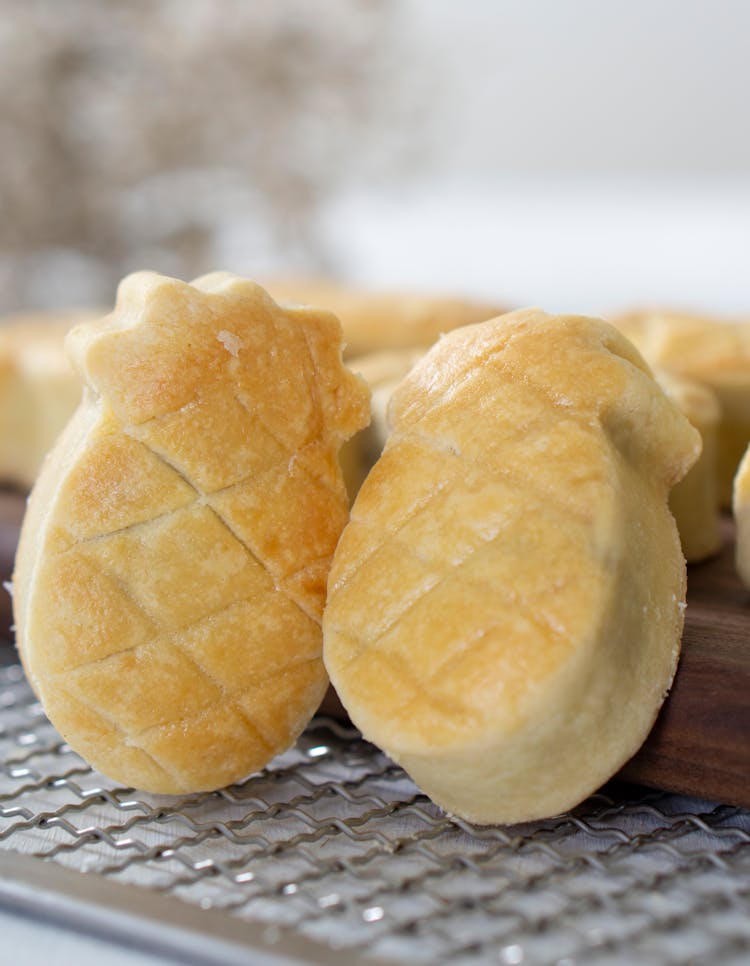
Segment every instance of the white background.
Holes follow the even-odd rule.
[[[324,226],[342,273],[368,283],[445,287],[560,311],[606,312],[647,302],[707,311],[750,314],[750,4],[736,0],[607,0],[533,0],[527,3],[504,0],[404,0],[401,6],[401,78],[405,101],[419,106],[396,135],[416,146],[413,166],[380,178],[377,169],[360,168],[347,187],[330,199]],[[433,92],[428,110],[423,94],[425,86]]]

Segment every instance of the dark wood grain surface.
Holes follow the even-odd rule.
[[[688,569],[688,604],[680,663],[671,692],[644,746],[625,768],[621,777],[653,787],[692,794],[718,801],[750,807],[750,591],[741,584],[734,570],[734,535],[731,519],[723,520],[724,550],[717,559]]]
[[[688,569],[688,604],[681,660],[674,683],[652,732],[641,750],[621,772],[620,778],[661,789],[691,794],[718,801],[750,807],[750,591],[742,586],[734,571],[733,527],[730,519],[724,521],[724,550],[717,559]],[[9,580],[26,498],[18,494],[0,491],[0,576]],[[8,638],[12,620],[9,594],[0,590],[0,637]],[[340,717],[345,714],[332,690],[324,703],[325,711]],[[6,657],[10,655],[11,644],[6,646]]]

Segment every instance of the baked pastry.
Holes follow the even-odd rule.
[[[604,321],[525,310],[451,333],[438,342],[398,387],[390,403],[391,432],[383,454],[361,487],[333,559],[324,618],[324,659],[334,687],[355,724],[407,770],[420,787],[443,809],[478,823],[515,822],[548,816],[573,806],[613,774],[637,750],[650,729],[676,669],[685,603],[685,563],[666,495],[699,455],[701,437],[658,387],[635,348]]]
[[[655,370],[654,375],[664,392],[700,433],[703,445],[699,459],[670,493],[669,505],[676,521],[684,554],[688,563],[700,562],[719,552],[721,543],[716,461],[718,427],[720,420],[720,408],[715,393],[706,385],[660,370]]]
[[[665,370],[655,370],[654,375],[662,389],[701,434],[703,444],[700,457],[684,478],[670,491],[669,506],[676,520],[684,554],[688,563],[699,562],[717,553],[721,547],[716,461],[717,433],[720,416],[720,408],[715,394],[708,386],[670,373]],[[398,384],[425,353],[420,348],[373,353],[351,360],[350,367],[364,378],[372,392],[371,405],[372,413],[371,424],[346,443],[341,452],[350,499],[354,499],[356,493],[382,452],[390,432],[387,415],[389,401]]]
[[[631,314],[612,320],[636,346],[650,365],[705,384],[713,390],[720,405],[721,417],[717,433],[717,463],[719,498],[722,507],[731,507],[733,478],[750,438],[750,322],[716,320],[675,312],[645,311]]]
[[[750,587],[750,445],[740,463],[735,477],[733,489],[733,512],[736,526],[735,557],[737,572],[744,583]]]
[[[372,352],[413,347],[429,347],[440,335],[458,327],[490,318],[505,310],[494,305],[456,298],[414,294],[374,292],[326,280],[272,280],[267,286],[273,297],[280,301],[320,306],[331,311],[341,320],[346,345],[345,358],[352,358]]]
[[[363,378],[371,389],[371,420],[369,425],[343,445],[340,455],[340,459],[349,497],[353,501],[363,481],[382,452],[388,434],[387,409],[391,395],[401,380],[424,354],[425,349],[400,349],[371,353],[350,360],[349,365],[352,370]]]
[[[42,460],[73,413],[81,398],[81,380],[73,370],[64,352],[64,339],[68,330],[77,323],[93,316],[80,312],[46,313],[12,316],[0,321],[0,481],[24,489],[30,488],[37,476]]]
[[[86,387],[83,402],[47,461],[33,491],[22,533],[14,580],[18,648],[28,675],[53,723],[73,748],[110,778],[151,791],[173,793],[213,789],[251,773],[293,742],[314,712],[326,688],[320,625],[330,558],[349,511],[337,458],[339,444],[368,421],[368,394],[365,384],[341,365],[341,326],[331,314],[310,309],[282,310],[261,287],[229,275],[215,274],[188,284],[151,273],[138,273],[122,281],[113,315],[71,331],[66,345]]]

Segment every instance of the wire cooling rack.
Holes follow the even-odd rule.
[[[129,934],[155,935],[153,916],[171,923],[171,936],[191,930],[193,959],[230,962],[230,954],[210,937],[231,936],[248,947],[281,952],[294,962],[527,963],[747,963],[750,959],[750,811],[621,785],[591,797],[573,812],[550,820],[505,828],[478,828],[442,814],[391,761],[361,739],[357,732],[329,718],[315,718],[296,746],[249,780],[215,793],[174,798],[145,794],[112,783],[90,769],[50,726],[16,664],[0,669],[0,859],[2,900],[17,894],[65,893],[79,929],[109,905],[133,914]],[[162,906],[158,892],[174,898]]]

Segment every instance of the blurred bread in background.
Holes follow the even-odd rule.
[[[719,499],[722,507],[731,508],[733,479],[750,439],[750,321],[714,318],[668,310],[643,310],[615,317],[611,320],[636,346],[649,364],[666,372],[704,384],[715,393],[721,412],[717,433],[717,466]]]
[[[425,350],[420,348],[373,352],[350,360],[349,367],[364,379],[371,391],[371,423],[345,443],[340,452],[340,459],[349,497],[352,502],[367,475],[383,451],[389,432],[387,409],[393,391],[414,365],[424,354]]]
[[[721,415],[721,409],[715,393],[707,385],[657,369],[653,374],[665,393],[701,435],[703,445],[700,456],[685,476],[670,492],[669,505],[677,523],[683,551],[688,563],[699,562],[719,552],[721,548],[720,518],[718,494],[717,461],[717,436]]]
[[[733,487],[733,513],[736,525],[735,563],[738,574],[744,583],[750,588],[750,447],[749,445],[738,468]]]
[[[24,490],[30,489],[36,478],[42,461],[79,403],[82,391],[80,380],[69,363],[64,350],[64,338],[69,329],[80,322],[92,319],[99,313],[72,311],[67,312],[18,315],[0,320],[0,483]]]
[[[368,290],[330,280],[300,280],[273,280],[267,283],[268,290],[277,300],[323,307],[334,313],[341,320],[345,341],[345,358],[361,357],[368,353],[421,347],[426,350],[443,334],[461,326],[487,320],[508,310],[486,302],[434,294]]]

